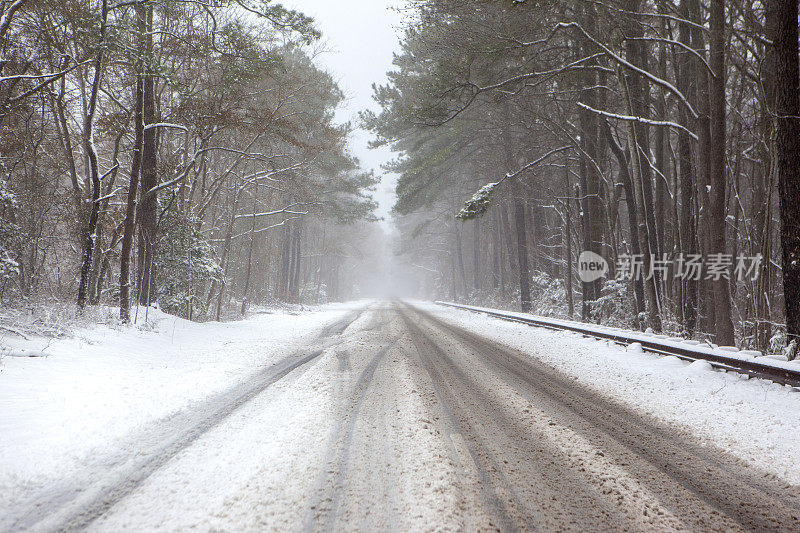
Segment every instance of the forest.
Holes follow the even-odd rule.
[[[151,304],[189,320],[217,320],[244,315],[252,305],[325,302],[366,296],[366,287],[406,285],[386,278],[378,263],[389,261],[419,296],[488,305],[705,340],[725,346],[795,354],[800,326],[800,148],[797,1],[675,0],[408,0],[398,8],[405,18],[399,49],[385,83],[373,85],[375,110],[364,110],[356,123],[336,121],[335,113],[346,97],[333,76],[315,61],[325,46],[312,18],[270,0],[0,0],[0,304],[7,313],[52,306],[82,314],[89,308],[113,306],[123,323]],[[389,146],[397,156],[382,169],[398,177],[390,236],[377,224],[375,190],[383,178],[362,166],[349,143],[357,127],[371,132],[374,147]]]
[[[218,319],[244,313],[252,303],[348,298],[356,287],[347,267],[374,237],[371,191],[378,179],[363,169],[347,147],[351,126],[334,122],[334,113],[344,96],[334,79],[313,62],[321,35],[309,17],[270,1],[218,0],[207,2],[181,0],[4,0],[0,1],[0,302],[6,310],[57,306],[81,312],[98,304],[119,305],[119,319],[127,323],[140,307],[158,304],[164,311],[194,320]]]
[[[411,0],[408,4],[408,23],[388,83],[373,88],[381,112],[362,114],[363,121],[376,135],[375,145],[388,145],[400,154],[387,168],[399,174],[394,212],[399,233],[397,252],[429,291],[444,298],[708,340],[717,344],[795,354],[800,325],[800,147],[798,75],[798,5],[794,0],[595,0],[535,1]],[[610,269],[605,277],[579,276],[583,257],[596,257]]]

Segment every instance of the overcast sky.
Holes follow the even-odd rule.
[[[283,0],[283,5],[299,10],[315,19],[317,26],[322,32],[326,52],[317,57],[317,63],[333,75],[346,95],[347,100],[337,116],[341,122],[349,120],[356,122],[358,111],[369,108],[378,111],[372,97],[372,83],[385,84],[387,70],[391,70],[393,53],[399,51],[399,44],[401,16],[392,8],[401,4],[402,0]],[[356,131],[351,142],[352,151],[361,161],[364,167],[373,169],[377,176],[383,175],[380,165],[394,157],[388,149],[371,150],[366,147],[371,136],[366,132]],[[385,176],[375,195],[380,205],[379,215],[386,217],[394,202],[394,176]]]

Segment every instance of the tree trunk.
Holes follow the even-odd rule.
[[[480,226],[479,221],[477,218],[473,220],[473,255],[474,277],[474,289],[478,292],[481,288],[481,266],[480,243]]]
[[[499,207],[494,209],[494,218],[491,230],[492,241],[491,245],[492,257],[492,288],[497,290],[500,286],[501,272],[502,250],[500,234]]]
[[[655,216],[651,166],[649,161],[650,141],[649,126],[641,123],[628,123],[631,162],[634,170],[631,177],[637,206],[640,231],[640,249],[643,256],[645,275],[649,275],[652,267],[652,258],[661,258],[661,248],[658,240],[657,223]],[[627,103],[630,115],[645,118],[649,117],[649,82],[636,74],[626,74],[623,79]],[[627,37],[632,37],[626,41],[626,56],[630,62],[645,71],[649,71],[647,47],[639,38],[643,36],[643,29],[637,22],[631,21],[626,28]],[[658,332],[662,326],[661,274],[655,270],[651,278],[645,281],[646,291],[648,295],[648,319],[651,327]],[[639,12],[642,0],[628,0],[626,7],[631,12]]]
[[[711,0],[710,64],[715,76],[711,77],[710,97],[711,127],[710,172],[709,217],[711,233],[709,243],[709,254],[726,254],[726,170],[725,165],[726,135],[725,113],[726,107],[725,82],[724,29],[725,21],[724,0]],[[734,345],[734,332],[731,314],[731,305],[728,280],[721,278],[713,282],[714,304],[716,331],[716,342],[721,345]]]
[[[140,172],[141,196],[138,207],[139,237],[139,303],[146,306],[155,301],[156,295],[156,281],[155,262],[157,238],[158,210],[157,195],[148,192],[158,185],[157,166],[157,129],[145,127],[156,122],[155,75],[151,72],[152,66],[149,61],[152,56],[153,44],[152,30],[153,26],[153,11],[152,4],[148,3],[146,7],[147,27],[145,56],[148,60],[143,81],[143,103],[142,110],[144,125]]]
[[[245,278],[241,307],[241,314],[244,316],[247,310],[252,268],[253,252],[255,246],[256,224],[257,217],[253,216],[252,220],[248,253],[248,257]],[[256,198],[257,190],[253,194],[253,199],[252,208],[254,214],[257,208]]]
[[[579,111],[579,120],[581,132],[581,149],[580,176],[583,234],[583,251],[590,251],[604,257],[608,256],[603,247],[604,206],[601,201],[601,178],[597,169],[599,136],[599,122],[596,114],[581,107]],[[583,70],[582,78],[585,89],[581,90],[580,101],[593,108],[598,108],[596,94],[597,76],[593,70]],[[589,316],[588,302],[597,300],[601,293],[601,278],[590,282],[583,282],[583,319],[587,320]],[[596,25],[596,11],[591,3],[583,3],[585,11],[584,18],[588,28],[593,32]],[[585,57],[596,52],[595,44],[583,41],[581,55]]]
[[[517,241],[517,258],[519,266],[520,305],[522,312],[527,312],[531,310],[530,281],[528,260],[527,239],[525,208],[523,203],[519,196],[515,194],[514,207],[515,226]]]
[[[697,231],[693,211],[695,202],[694,193],[695,187],[694,180],[695,170],[692,157],[692,140],[687,134],[680,132],[678,136],[678,177],[680,193],[680,212],[679,229],[680,251],[685,255],[697,254]],[[691,338],[697,326],[697,308],[698,284],[696,280],[686,278],[681,280],[680,289],[681,293],[680,312],[682,316],[684,329]],[[676,63],[678,89],[692,101],[696,101],[696,86],[692,63],[693,59],[687,52],[679,50],[677,54]],[[679,41],[689,46],[691,45],[691,27],[684,23],[679,26]],[[682,105],[679,109],[679,122],[691,130],[690,116]],[[687,0],[681,0],[679,12],[682,18],[690,20],[690,13]]]
[[[458,268],[465,296],[468,296],[468,285],[464,261],[463,255],[462,236],[462,232],[460,226],[457,226],[455,231],[456,235],[456,253]]]
[[[650,249],[652,242],[648,239],[649,229],[646,222],[644,193],[643,188],[643,179],[641,171],[642,162],[640,152],[637,148],[639,144],[636,129],[631,121],[627,125],[629,141],[631,146],[630,158],[632,169],[632,191],[634,196],[637,215],[638,229],[636,233],[643,260],[643,267],[646,276],[650,269],[652,253]],[[659,299],[656,284],[656,277],[652,276],[644,281],[645,291],[647,298],[648,325],[657,332],[662,328]],[[629,114],[634,114],[627,83],[623,77],[623,87],[625,91]]]
[[[564,258],[565,288],[568,306],[568,316],[573,319],[574,315],[573,283],[572,256],[572,226],[569,200],[567,199],[563,204],[565,220],[564,235],[563,237],[565,248]],[[569,159],[565,158],[564,168],[565,180],[564,186],[565,196],[568,198],[570,194]]]
[[[287,300],[288,296],[290,266],[291,236],[290,223],[284,223],[283,237],[281,241],[281,260],[278,273],[277,296],[279,300]]]
[[[124,322],[130,322],[130,289],[131,285],[130,274],[131,254],[135,231],[135,221],[144,129],[143,114],[143,101],[144,87],[141,70],[137,78],[135,90],[135,108],[134,112],[135,136],[125,216],[123,227],[123,233],[120,262],[120,319]],[[146,29],[144,7],[142,3],[136,3],[136,12],[141,34],[139,39],[143,41]]]
[[[103,60],[105,45],[108,10],[107,0],[103,0],[100,31],[100,39],[101,43],[94,61],[94,75],[88,107],[84,120],[84,147],[88,157],[92,204],[90,208],[90,215],[87,229],[77,297],[77,306],[80,313],[85,308],[88,294],[90,273],[97,239],[96,231],[98,223],[100,206],[99,202],[101,187],[98,158],[94,143],[94,121],[100,87],[102,83]]]
[[[776,22],[774,40],[776,97],[775,101],[776,123],[776,172],[778,181],[782,227],[781,234],[785,315],[788,339],[796,348],[789,355],[795,355],[800,329],[800,118],[800,90],[798,86],[798,0],[775,0],[775,12]]]
[[[640,228],[635,196],[629,169],[629,162],[624,152],[613,137],[609,125],[604,121],[603,127],[607,140],[607,144],[617,160],[619,168],[619,177],[625,191],[629,230],[631,238],[631,255],[635,257],[641,255],[640,239],[639,238]],[[636,309],[634,321],[637,328],[640,327],[639,313],[645,309],[644,283],[641,277],[635,277],[632,281]]]
[[[298,220],[295,228],[293,246],[291,282],[290,294],[294,302],[299,302],[300,292],[300,286],[302,282],[300,275],[302,240],[301,242],[302,232],[302,222]]]

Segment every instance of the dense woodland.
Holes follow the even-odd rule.
[[[363,125],[400,154],[386,169],[399,174],[394,219],[399,235],[395,249],[426,294],[714,340],[718,344],[793,352],[800,329],[800,122],[797,1],[653,0],[566,1],[412,0],[405,3],[407,26],[387,84],[374,89],[380,112],[363,112]],[[0,302],[6,306],[72,302],[80,311],[97,304],[120,306],[120,320],[129,321],[133,309],[153,304],[190,319],[217,319],[269,301],[308,302],[358,296],[360,283],[354,263],[381,250],[381,231],[373,222],[375,175],[362,170],[347,148],[351,125],[336,125],[333,113],[344,97],[332,78],[313,63],[320,35],[310,18],[269,1],[119,0],[0,0]],[[576,275],[578,255],[591,250],[611,265],[611,275],[586,283]],[[612,272],[635,256],[642,276],[618,277]],[[687,258],[702,258],[702,275],[684,277]],[[741,276],[737,258],[763,258]],[[728,275],[709,275],[714,262],[728,262]]]
[[[388,84],[374,88],[381,113],[364,113],[365,124],[402,155],[389,167],[400,175],[395,211],[401,235],[398,250],[430,290],[450,299],[518,306],[525,310],[712,339],[719,344],[777,350],[786,345],[786,322],[791,341],[800,331],[800,204],[798,104],[798,16],[796,0],[603,0],[534,1],[416,0],[410,2],[409,23]],[[685,279],[675,275],[678,258],[699,254],[704,258],[732,256],[764,257],[759,267],[739,281],[738,276]],[[628,279],[605,278],[583,284],[575,275],[576,256],[583,250],[595,251],[614,267],[623,257],[642,256],[645,276]]]
[[[250,303],[313,301],[352,296],[357,288],[347,266],[375,238],[370,191],[377,180],[347,150],[350,125],[336,125],[332,117],[343,96],[335,81],[312,62],[320,35],[308,17],[269,1],[229,0],[0,0],[0,302],[7,306],[72,302],[79,310],[100,303],[120,306],[120,319],[127,322],[141,305],[157,304],[169,312],[199,321],[245,311]]]

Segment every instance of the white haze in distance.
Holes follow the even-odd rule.
[[[402,11],[406,0],[280,0],[282,4],[314,18],[316,26],[322,33],[322,51],[315,59],[316,65],[332,74],[347,98],[337,113],[336,120],[341,123],[351,121],[354,126],[358,125],[358,112],[367,109],[379,112],[379,107],[372,98],[373,86],[387,83],[386,73],[392,69],[393,54],[400,52],[401,25],[408,11]],[[360,296],[385,297],[418,295],[418,282],[412,267],[393,254],[395,234],[389,213],[395,202],[396,175],[384,173],[380,166],[396,157],[388,148],[370,150],[367,145],[373,136],[368,132],[356,129],[351,138],[351,150],[365,169],[370,169],[382,179],[373,195],[379,206],[376,214],[384,219],[380,226],[384,238],[373,235],[370,247],[374,253],[351,265],[350,278],[356,280]]]
[[[351,121],[357,126],[357,112],[366,109],[371,109],[377,112],[379,108],[372,98],[372,84],[386,84],[386,71],[392,70],[393,53],[400,51],[400,28],[402,15],[394,8],[402,4],[402,0],[282,0],[284,6],[298,10],[315,19],[316,26],[323,34],[323,51],[315,60],[318,66],[331,73],[345,94],[346,100],[337,114],[337,122]],[[364,168],[373,170],[377,176],[383,176],[374,196],[379,205],[377,216],[384,217],[383,227],[385,232],[390,233],[389,212],[395,200],[394,189],[397,177],[393,175],[385,175],[380,166],[393,158],[392,152],[386,148],[371,150],[367,146],[371,136],[368,132],[358,130],[353,133],[351,144],[352,153],[361,161]]]

